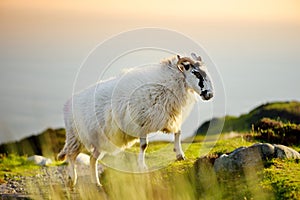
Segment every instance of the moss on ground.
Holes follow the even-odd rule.
[[[265,189],[266,188],[274,193],[276,199],[300,199],[300,164],[299,160],[286,160],[274,159],[271,164],[269,168],[264,169],[263,174],[264,177],[262,181],[262,185]]]
[[[18,175],[27,176],[34,175],[36,170],[41,168],[30,161],[28,161],[26,156],[20,156],[13,154],[6,155],[0,154],[0,183],[5,183],[4,176],[14,176]]]

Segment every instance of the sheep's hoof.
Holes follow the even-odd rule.
[[[93,188],[96,193],[97,191],[97,195],[100,195],[101,198],[99,199],[106,199],[104,200],[108,199],[108,198],[105,188],[102,186],[104,185],[98,184],[93,184]]]
[[[95,186],[98,192],[104,192],[104,190],[103,185],[99,184],[96,184]]]
[[[139,169],[141,172],[148,171],[148,169],[147,165],[143,164],[144,165],[141,165],[140,164]]]
[[[104,187],[101,185],[102,186],[97,186],[98,191],[98,195],[102,196],[101,197],[100,199],[108,200],[108,198],[109,200],[108,195]]]
[[[185,160],[185,157],[183,155],[179,154],[180,155],[176,155],[176,160],[178,161]]]

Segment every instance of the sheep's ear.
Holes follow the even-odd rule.
[[[192,58],[195,60],[202,61],[201,57],[200,56],[196,56],[196,54],[195,53],[191,53]]]
[[[178,63],[177,67],[183,74],[184,66],[180,64],[179,64]]]
[[[178,60],[177,63],[177,67],[182,73],[184,69],[184,66],[180,63],[180,59],[181,61],[180,55],[177,55]]]

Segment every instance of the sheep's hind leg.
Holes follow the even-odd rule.
[[[148,141],[147,136],[143,137],[140,137],[140,151],[138,159],[138,164],[140,169],[143,170],[147,170],[148,168],[146,164],[145,163],[145,152],[148,145]]]
[[[176,154],[176,159],[179,160],[185,160],[185,156],[181,146],[181,131],[178,131],[178,132],[174,134],[174,150]]]
[[[69,163],[68,168],[69,168],[68,172],[69,170],[69,176],[71,179],[71,181],[70,186],[73,187],[76,185],[77,181],[77,175],[75,162],[76,160],[77,155],[78,157],[79,152],[77,152],[71,155],[68,155],[68,159]]]
[[[103,185],[101,185],[99,180],[97,164],[100,154],[98,150],[96,149],[95,148],[91,156],[90,157],[90,163],[91,179],[92,183],[94,183],[98,186],[100,187]]]

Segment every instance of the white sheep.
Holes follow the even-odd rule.
[[[174,150],[178,161],[184,159],[184,154],[182,150],[180,140],[181,130],[181,126],[185,118],[196,101],[196,94],[201,96],[203,100],[210,100],[213,96],[213,86],[209,75],[201,60],[201,58],[192,53],[192,58],[176,56],[167,59],[156,65],[141,67],[130,69],[118,76],[105,81],[101,81],[79,93],[73,95],[71,99],[65,104],[64,111],[64,117],[66,129],[66,139],[64,147],[58,155],[59,160],[68,159],[72,184],[76,185],[77,177],[75,166],[75,160],[81,149],[81,143],[91,152],[90,161],[91,174],[92,182],[100,186],[97,169],[97,160],[102,158],[105,153],[114,153],[123,149],[132,146],[139,138],[140,142],[140,151],[138,159],[138,164],[140,168],[147,168],[145,164],[145,151],[148,144],[147,135],[154,132],[174,133]]]

